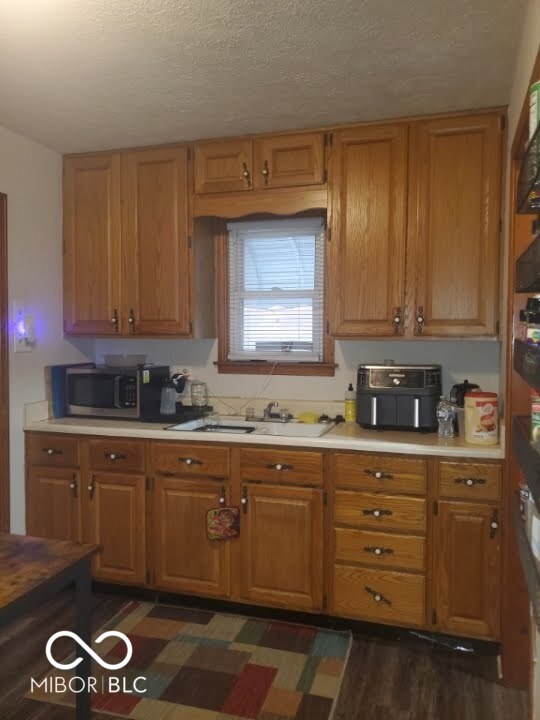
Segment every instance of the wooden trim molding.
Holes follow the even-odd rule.
[[[7,279],[7,196],[0,193],[0,456],[1,460],[0,467],[0,531],[8,532],[10,528],[10,515],[9,508],[10,498],[9,485],[10,481],[9,462],[9,378],[8,355],[8,302]]]
[[[228,356],[228,308],[229,304],[228,285],[228,236],[225,220],[216,218],[214,227],[215,245],[216,291],[216,310],[218,345],[218,360],[215,364],[220,374],[245,374],[268,375],[315,376],[334,377],[336,366],[335,361],[335,343],[332,337],[325,333],[323,341],[323,363],[292,363],[280,362],[276,364],[266,361],[229,361]],[[326,327],[326,317],[323,321]]]

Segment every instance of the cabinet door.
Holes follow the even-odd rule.
[[[491,525],[498,525],[500,512],[496,505],[443,501],[438,503],[438,514],[435,518],[434,571],[435,608],[439,630],[459,635],[495,639],[499,638],[500,548],[500,529]]]
[[[185,147],[131,151],[122,155],[122,174],[123,212],[122,217],[123,311],[129,335],[189,335],[190,307],[190,255],[188,247],[187,212],[187,151]]]
[[[331,334],[340,337],[383,336],[402,333],[403,320],[406,228],[407,129],[405,125],[394,124],[386,126],[372,126],[342,130],[333,134],[333,150],[329,176],[332,205],[331,226],[332,233],[327,255],[329,287],[335,289],[327,295]]]
[[[28,534],[34,536],[62,540],[80,541],[80,484],[78,471],[70,469],[34,467],[30,466],[27,471],[26,516],[26,529]]]
[[[63,196],[64,210],[64,250],[63,265],[64,287],[64,332],[69,335],[114,335],[122,332],[122,320],[120,316],[120,221],[120,155],[116,153],[101,153],[92,155],[68,157],[64,160]]]
[[[324,180],[324,137],[322,133],[305,133],[290,135],[262,138],[254,141],[254,185],[256,189],[291,187],[316,184],[322,184]]]
[[[195,146],[194,163],[195,193],[214,193],[250,190],[253,184],[252,141],[248,139],[237,139],[233,140],[197,143]]]
[[[219,507],[221,497],[227,498],[226,489],[220,482],[207,480],[193,480],[156,476],[153,496],[155,583],[158,587],[176,592],[225,597],[229,595],[229,563],[230,541],[212,541],[207,538],[206,523],[208,510]]]
[[[88,515],[89,541],[100,546],[100,550],[95,557],[94,566],[94,577],[100,580],[142,585],[145,581],[145,479],[141,476],[124,475],[117,473],[96,473],[89,476],[84,494]]]
[[[414,124],[411,131],[410,168],[408,281],[411,287],[413,334],[431,336],[472,336],[495,335],[499,301],[498,295],[501,162],[501,138],[500,115],[488,114],[423,121]]]
[[[322,491],[318,489],[244,484],[242,487],[244,502],[241,524],[242,564],[241,574],[242,598],[255,603],[309,611],[322,609],[323,568],[322,551],[323,516]]]

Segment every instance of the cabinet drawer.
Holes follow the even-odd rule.
[[[152,464],[154,471],[169,474],[188,476],[204,476],[225,477],[229,475],[229,452],[227,448],[194,444],[164,443],[152,443]]]
[[[280,450],[272,449],[242,449],[240,455],[240,467],[241,479],[245,481],[254,480],[268,481],[274,483],[292,483],[308,485],[321,485],[323,481],[322,454],[314,452],[291,451],[287,449]]]
[[[398,625],[425,625],[425,576],[390,571],[361,568],[344,565],[335,565],[332,609],[335,614],[378,622],[387,622]]]
[[[496,500],[500,497],[501,481],[501,466],[497,464],[464,463],[441,461],[439,465],[439,493],[441,497],[450,497],[489,500]]]
[[[395,457],[360,454],[347,454],[335,453],[334,458],[334,482],[337,487],[341,487],[362,490],[396,493],[404,493],[423,494],[426,490],[426,464],[424,460]]]
[[[346,491],[336,491],[334,515],[336,523],[385,529],[425,531],[426,518],[425,499],[393,496],[374,493],[358,493]]]
[[[104,471],[117,470],[121,472],[144,472],[145,468],[144,447],[144,441],[123,440],[115,438],[109,439],[95,439],[89,441],[89,461],[91,470]]]
[[[29,465],[39,466],[70,467],[79,467],[79,442],[77,438],[69,437],[58,435],[37,434],[30,434],[26,436],[27,460]]]
[[[380,568],[395,567],[410,570],[425,571],[425,538],[416,536],[384,533],[348,528],[335,528],[335,561],[360,563]]]

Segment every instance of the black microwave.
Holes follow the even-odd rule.
[[[152,420],[159,416],[162,385],[169,377],[170,371],[169,366],[143,365],[135,367],[121,367],[105,366],[90,368],[74,367],[66,369],[66,413],[72,416],[133,419],[140,420]]]

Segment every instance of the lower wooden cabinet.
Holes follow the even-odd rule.
[[[27,494],[26,498],[27,506],[27,534],[52,539],[79,541],[81,528],[80,521],[80,512],[79,491],[80,479],[78,470],[50,467],[45,468],[30,466],[27,470]]]
[[[222,483],[209,480],[156,476],[153,491],[153,542],[155,586],[174,592],[225,597],[229,596],[230,556],[230,541],[212,541],[208,539],[206,529],[206,516],[209,509],[220,507],[220,500],[227,501],[227,487]]]
[[[245,483],[242,488],[243,508],[241,538],[242,545],[241,588],[242,599],[255,603],[275,605],[286,608],[304,610],[322,610],[323,591],[323,490],[309,488],[251,484]]]
[[[500,580],[500,547],[499,508],[494,505],[453,501],[440,501],[435,519],[434,538],[434,606],[439,630],[453,634],[490,639],[499,638],[500,612],[499,594]]]
[[[145,501],[145,478],[141,476],[126,475],[118,473],[95,473],[90,476],[87,488],[88,498],[86,505],[88,515],[89,541],[100,546],[100,552],[96,554],[94,561],[94,578],[104,581],[121,582],[129,584],[144,584],[146,571],[145,546],[146,542]]]

